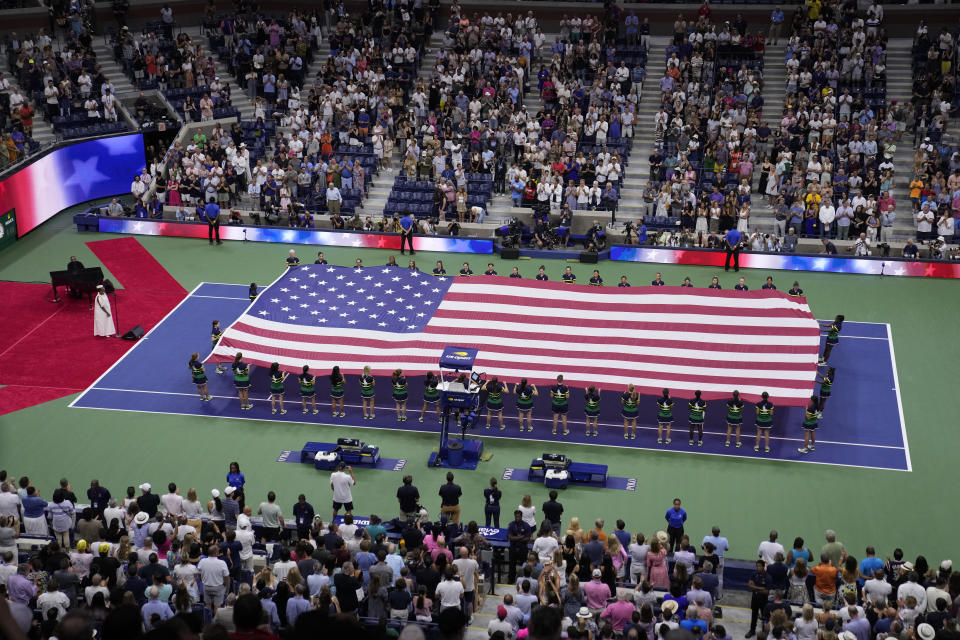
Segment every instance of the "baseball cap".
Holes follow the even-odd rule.
[[[952,560],[948,559],[946,559],[942,561],[940,565],[940,569],[944,571],[950,571],[952,568]]]
[[[603,575],[600,569],[594,569],[592,573],[592,577],[595,578],[599,578]]]
[[[497,608],[497,617],[501,619],[505,618],[507,614],[507,611],[504,605],[499,605]]]
[[[234,493],[236,489],[232,486],[227,486],[224,490],[224,494],[228,496],[233,494]]]
[[[110,549],[110,547],[109,543],[103,543],[99,545],[98,551],[101,553],[108,553]]]
[[[219,498],[220,496],[220,492],[218,489],[214,489],[210,491],[213,498]]]
[[[78,552],[82,552],[86,550],[87,546],[87,542],[83,539],[79,540],[76,545],[76,548]]]
[[[151,487],[150,483],[145,482],[138,486],[143,491],[150,491]]]

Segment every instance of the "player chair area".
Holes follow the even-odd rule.
[[[316,377],[316,406],[302,402],[293,373],[285,385],[285,412],[271,411],[271,380],[269,365],[250,365],[247,409],[242,408],[228,362],[220,374],[214,361],[204,365],[207,382],[206,398],[199,396],[187,366],[191,353],[209,354],[211,319],[218,319],[222,327],[230,327],[252,308],[247,285],[201,283],[132,349],[69,405],[74,408],[155,413],[317,425],[310,443],[284,441],[283,429],[277,430],[278,448],[313,457],[298,460],[324,469],[358,455],[350,464],[379,463],[376,428],[436,434],[440,446],[422,455],[429,465],[471,469],[483,464],[482,457],[527,440],[545,454],[531,463],[527,479],[541,479],[550,487],[582,482],[597,487],[606,473],[601,447],[624,447],[648,455],[694,454],[890,470],[911,471],[911,465],[896,373],[893,339],[888,325],[845,321],[839,344],[833,349],[828,364],[836,370],[829,401],[819,421],[815,451],[797,452],[804,444],[805,407],[777,405],[770,432],[770,451],[754,450],[754,401],[745,402],[740,445],[727,436],[728,414],[724,399],[708,398],[702,438],[688,438],[688,397],[676,393],[671,440],[658,439],[657,397],[646,390],[639,396],[635,438],[625,438],[620,398],[624,389],[604,389],[596,421],[596,436],[588,424],[583,385],[571,383],[567,416],[569,433],[552,430],[554,415],[545,383],[532,404],[526,429],[521,429],[513,384],[506,384],[503,396],[503,422],[487,419],[487,394],[480,391],[490,376],[475,366],[476,348],[456,346],[437,350],[421,370],[442,372],[428,393],[423,375],[407,365],[406,411],[398,412],[388,371],[401,364],[376,363],[375,384],[364,385],[363,376],[344,371],[338,407],[332,404],[329,368],[311,368]],[[323,437],[325,424],[357,429],[349,443]],[[573,460],[550,453],[550,443],[583,444]],[[272,286],[261,291],[260,297],[271,295]]]

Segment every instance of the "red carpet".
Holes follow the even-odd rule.
[[[4,332],[0,334],[0,384],[9,386],[0,389],[0,415],[8,413],[81,391],[90,385],[135,343],[114,338],[93,337],[93,314],[86,301],[66,297],[57,305],[45,302],[45,294],[50,291],[47,285],[0,282],[0,299],[4,300]],[[184,297],[185,291],[135,239],[126,238],[87,243],[107,268],[126,289],[118,293],[119,305],[114,307],[121,334],[139,323],[147,331],[156,324]]]
[[[102,265],[108,269],[121,286],[125,289],[135,291],[165,291],[185,294],[185,290],[141,244],[133,237],[87,242],[86,244],[101,261]]]

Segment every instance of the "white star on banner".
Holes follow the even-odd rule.
[[[281,307],[281,311],[283,311],[285,312],[290,310],[290,308],[288,307]]]

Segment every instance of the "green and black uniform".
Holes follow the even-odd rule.
[[[400,375],[396,380],[392,382],[392,395],[395,402],[405,402],[408,396],[407,389],[407,382],[405,376]]]
[[[585,402],[585,415],[590,418],[598,417],[600,413],[600,397],[599,393],[595,391],[593,392],[587,391],[584,396]]]
[[[301,396],[304,398],[311,398],[315,396],[315,376],[309,373],[303,373],[298,376]]]
[[[705,419],[705,410],[707,406],[706,401],[694,399],[689,402],[689,421],[691,425],[702,425]]]
[[[270,381],[270,393],[275,396],[282,396],[284,391],[284,378],[282,372],[278,372],[275,374],[271,374]]]
[[[837,344],[839,340],[839,336],[840,330],[836,324],[831,324],[828,330],[828,333],[826,339],[826,344]]]
[[[772,426],[772,418],[774,410],[774,405],[768,401],[762,401],[756,404],[756,426],[760,429],[770,429]]]
[[[656,402],[658,413],[657,418],[658,424],[672,424],[673,420],[673,409],[675,402],[671,399],[662,397]]]
[[[361,392],[362,398],[373,398],[375,394],[375,388],[374,390],[375,381],[372,376],[362,375],[360,379]]]
[[[234,374],[234,385],[239,389],[248,388],[250,383],[249,384],[250,377],[249,366],[246,362],[242,362],[233,364],[232,367]]]
[[[829,376],[825,375],[822,379],[819,392],[819,396],[822,398],[829,398],[831,394],[832,380]]]
[[[810,403],[805,410],[805,417],[803,423],[803,430],[815,431],[817,429],[819,416],[818,407],[817,403]]]
[[[496,412],[502,411],[503,407],[503,400],[502,396],[503,392],[503,383],[499,382],[493,383],[489,383],[485,386],[488,393],[487,402],[487,407],[489,411]]]
[[[534,402],[533,397],[533,390],[532,386],[528,385],[521,388],[518,386],[516,390],[517,396],[517,407],[520,412],[528,412],[532,410]]]
[[[198,361],[191,361],[188,365],[191,371],[192,380],[195,385],[202,385],[207,383],[207,379],[204,368],[202,363]]]
[[[429,378],[425,378],[425,382],[423,398],[425,403],[434,404],[438,402],[440,394],[438,388],[439,379],[435,376]]]
[[[552,411],[556,414],[566,414],[568,410],[569,389],[563,383],[554,385],[550,389],[550,393],[552,404]]]
[[[744,403],[740,400],[731,399],[726,402],[728,410],[727,419],[727,423],[734,426],[741,425],[743,420]]]
[[[633,393],[628,391],[621,394],[621,403],[622,407],[621,411],[623,419],[636,419],[638,415],[638,397]]]
[[[344,397],[344,378],[342,375],[335,378],[332,374],[330,380],[331,384],[330,393],[331,398],[338,399]],[[360,385],[363,386],[362,380]]]

